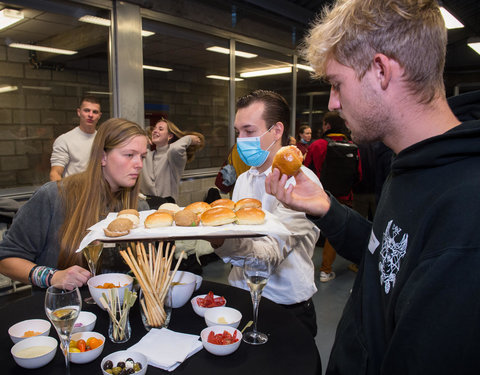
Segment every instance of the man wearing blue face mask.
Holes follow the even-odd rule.
[[[263,292],[264,296],[290,309],[305,325],[315,337],[317,329],[315,311],[311,297],[317,290],[314,280],[314,266],[312,260],[315,245],[320,231],[304,215],[284,207],[275,197],[265,192],[265,178],[271,171],[271,167],[274,156],[281,147],[287,145],[289,140],[289,131],[290,109],[285,99],[280,95],[271,91],[257,90],[238,100],[234,127],[238,133],[237,148],[240,156],[245,163],[252,167],[238,177],[231,200],[237,201],[243,198],[254,198],[262,201],[262,209],[277,216],[293,235],[289,236],[269,236],[265,237],[219,240],[211,241],[216,253],[225,261],[234,264],[228,280],[230,284],[248,290],[241,266],[241,257],[252,252],[259,254],[274,254],[279,260],[283,260],[269,280]],[[302,165],[302,171],[321,186],[320,182],[312,171]],[[286,185],[295,183],[293,176]]]

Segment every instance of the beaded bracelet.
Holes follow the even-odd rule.
[[[31,284],[43,288],[47,288],[51,285],[51,281],[55,272],[57,271],[57,269],[45,266],[41,266],[37,265],[30,270],[28,278]]]

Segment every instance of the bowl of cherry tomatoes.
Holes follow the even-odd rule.
[[[103,350],[105,341],[105,337],[101,334],[96,332],[80,332],[72,334],[69,347],[70,359],[72,363],[82,364],[90,362],[94,360],[99,357]]]
[[[216,307],[221,307],[226,305],[226,299],[222,296],[215,295],[211,290],[208,294],[204,294],[196,296],[191,299],[192,308],[198,316],[204,317],[206,311],[211,308]]]
[[[200,335],[204,348],[209,352],[215,355],[224,356],[231,354],[237,350],[242,340],[243,335],[238,329],[227,326],[211,326],[202,330]]]

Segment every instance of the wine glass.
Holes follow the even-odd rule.
[[[46,314],[56,330],[62,344],[65,358],[66,368],[66,374],[70,375],[69,346],[71,334],[76,320],[80,312],[82,303],[80,293],[76,285],[69,283],[53,285],[47,289],[45,299],[45,308]]]
[[[92,275],[91,277],[96,276],[96,272],[98,264],[98,261],[101,255],[103,248],[103,243],[99,241],[93,241],[87,246],[82,251],[87,261],[89,269]],[[84,302],[88,304],[97,304],[91,296],[84,298]]]
[[[253,305],[253,329],[243,334],[243,341],[250,344],[257,345],[266,343],[269,337],[265,334],[257,331],[257,325],[258,309],[263,289],[265,286],[272,271],[272,265],[269,259],[259,258],[253,255],[250,255],[244,258],[243,270],[248,286],[249,286]]]

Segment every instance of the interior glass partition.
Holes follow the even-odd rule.
[[[145,125],[155,124],[159,118],[165,117],[172,121],[182,130],[192,130],[202,133],[206,140],[205,148],[196,154],[195,159],[186,165],[186,170],[213,168],[220,168],[229,150],[228,139],[228,95],[229,55],[210,50],[212,47],[229,48],[227,40],[144,19],[143,27],[156,33],[143,40],[145,107]]]
[[[78,20],[85,15],[93,15],[109,20],[109,11],[78,5],[61,4],[45,1],[34,3],[36,8],[25,8],[12,2],[0,4],[0,9],[12,9],[19,17],[18,22],[0,30],[0,189],[27,186],[38,186],[49,180],[50,158],[53,142],[57,136],[70,130],[78,124],[76,110],[83,95],[94,95],[100,99],[103,114],[100,122],[110,117],[110,103],[108,61],[108,49],[109,27],[91,24]],[[38,46],[56,48],[56,50],[37,51]]]

